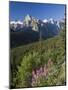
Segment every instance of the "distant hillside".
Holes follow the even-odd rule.
[[[11,32],[10,35],[10,46],[11,48],[23,45],[27,44],[38,41],[39,39],[39,33],[34,31],[30,30],[27,29],[26,31],[18,32]]]

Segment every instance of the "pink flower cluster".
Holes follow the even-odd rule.
[[[45,78],[48,74],[48,68],[49,68],[53,65],[53,61],[52,63],[51,59],[49,59],[47,65],[45,64],[42,68],[42,66],[38,69],[33,70],[32,73],[32,85],[36,83],[37,83],[38,78],[41,76],[45,76]]]

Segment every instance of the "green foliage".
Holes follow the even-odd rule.
[[[52,38],[46,40],[42,40],[41,43],[42,48],[41,46],[40,48],[40,43],[39,41],[35,43],[30,44],[23,46],[25,45],[12,49],[10,55],[10,60],[11,58],[10,63],[11,64],[10,67],[11,70],[10,75],[11,73],[10,78],[11,78],[10,85],[13,88],[24,87],[28,87],[43,86],[59,85],[65,85],[65,63],[66,65],[65,60],[65,53],[66,55],[65,48],[66,48],[65,45],[65,30],[62,30],[61,34]],[[41,67],[42,66],[44,66],[48,61],[50,57],[53,63],[53,65],[50,69],[49,67],[49,72],[47,76],[48,77],[44,77],[42,76],[38,78],[37,83],[36,83],[32,86],[31,82],[32,83],[31,79],[32,81],[32,71],[33,69],[37,69]]]

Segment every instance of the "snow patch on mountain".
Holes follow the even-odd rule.
[[[46,23],[49,21],[46,19],[44,19],[43,22]]]
[[[23,22],[21,21],[10,21],[10,24],[23,24]]]

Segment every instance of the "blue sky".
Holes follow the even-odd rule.
[[[23,20],[26,15],[28,14],[34,17],[42,20],[52,18],[56,20],[59,20],[63,18],[64,16],[65,9],[65,5],[61,4],[47,4],[33,3],[20,2],[10,1],[9,10],[10,16],[10,20]]]

